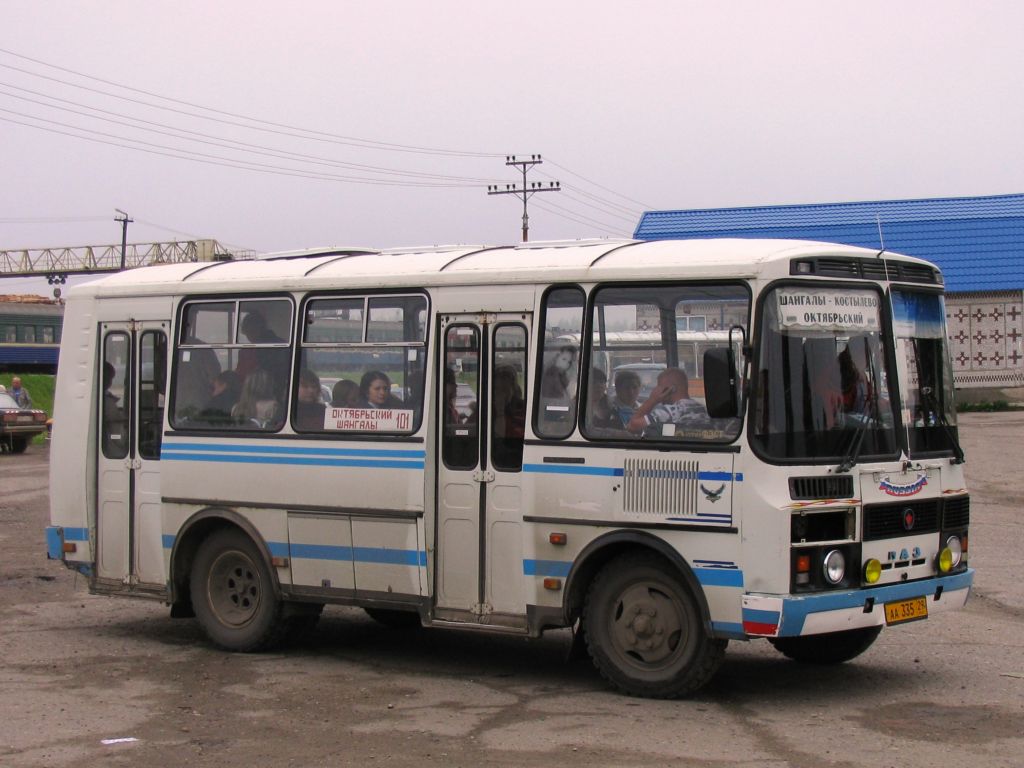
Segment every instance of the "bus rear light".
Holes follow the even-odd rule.
[[[34,421],[38,423],[44,423],[48,420],[45,412],[38,412],[34,414]]]
[[[552,590],[560,590],[562,587],[562,580],[558,578],[550,577],[545,577],[543,580],[543,585],[545,589]]]

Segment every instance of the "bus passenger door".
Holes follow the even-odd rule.
[[[162,536],[159,460],[163,428],[167,362],[168,322],[101,323],[101,363],[98,371],[99,383],[97,467],[98,493],[97,534],[97,578],[109,583],[118,582],[129,588],[141,587],[163,590],[166,584]]]
[[[526,599],[523,571],[522,491],[521,486],[529,319],[527,315],[445,316],[442,320],[442,364],[439,391],[438,513],[435,615],[439,619],[526,628]]]

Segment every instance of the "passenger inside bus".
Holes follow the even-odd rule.
[[[855,336],[850,338],[846,346],[837,358],[840,372],[843,406],[845,413],[871,416],[870,408],[872,397],[872,387],[869,377],[865,371],[868,361],[867,345],[864,337]]]
[[[366,372],[361,379],[359,389],[362,402],[359,406],[370,409],[389,409],[401,407],[401,402],[391,394],[391,379],[381,371],[370,370]]]
[[[126,411],[121,401],[111,390],[116,374],[115,366],[107,360],[103,365],[103,454],[109,458],[121,458],[127,455],[128,428]]]
[[[332,389],[331,406],[335,408],[351,408],[360,406],[360,393],[359,386],[353,381],[346,379],[340,379],[334,385]]]
[[[607,395],[607,375],[601,369],[594,367],[591,371],[588,392],[588,425],[598,429],[622,429],[623,425]]]
[[[630,433],[653,437],[673,437],[677,428],[692,429],[704,429],[710,426],[710,420],[704,406],[689,396],[689,383],[685,372],[678,368],[667,368],[659,374],[656,385],[649,398],[637,408],[627,426]]]
[[[839,364],[835,355],[835,341],[831,338],[809,338],[804,343],[804,356],[808,398],[805,427],[809,431],[827,430],[842,426],[843,398]]]
[[[232,422],[232,410],[240,398],[242,386],[241,380],[235,371],[231,370],[222,371],[215,376],[211,385],[212,394],[198,415],[197,420],[208,423],[226,425]]]
[[[624,427],[628,424],[639,405],[638,397],[641,387],[641,381],[639,375],[633,370],[620,370],[615,376],[614,382],[615,392],[611,405],[616,417],[619,421],[618,426]]]
[[[301,430],[319,430],[324,428],[324,417],[326,406],[321,401],[321,386],[319,376],[307,367],[300,371],[298,383],[298,392],[295,419],[295,427]]]
[[[239,401],[232,410],[232,415],[236,423],[245,426],[255,426],[261,428],[277,428],[283,421],[283,410],[275,394],[274,380],[266,369],[259,368],[253,371],[244,381]]]

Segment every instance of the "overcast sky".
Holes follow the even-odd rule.
[[[1024,163],[1024,2],[1002,2],[742,2],[454,2],[305,2],[14,2],[0,1],[0,249],[120,243],[115,207],[131,214],[130,243],[210,237],[230,246],[263,252],[330,245],[395,246],[448,243],[508,243],[520,239],[521,205],[513,196],[487,196],[486,184],[522,181],[504,155],[543,155],[528,181],[561,181],[563,190],[535,195],[530,202],[531,240],[631,235],[642,210],[1020,193]],[[48,291],[45,281],[0,281],[0,292]]]

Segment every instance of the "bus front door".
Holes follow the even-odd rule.
[[[443,350],[439,378],[438,431],[439,437],[438,466],[435,589],[435,618],[526,629],[526,598],[523,571],[523,529],[522,457],[527,385],[528,315],[443,316],[441,326]]]
[[[101,359],[98,372],[97,521],[97,582],[107,588],[163,592],[166,588],[162,534],[159,460],[163,426],[167,363],[167,337],[169,322],[101,323]]]

